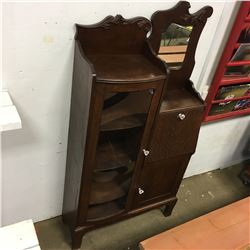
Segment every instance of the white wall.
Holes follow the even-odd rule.
[[[244,116],[226,120],[204,124],[201,128],[199,139],[195,155],[192,157],[186,172],[185,177],[220,168],[224,168],[243,161],[250,158],[250,116]],[[201,71],[197,78],[196,86],[205,99],[211,81],[212,82],[215,71],[224,47],[227,41],[238,10],[240,6],[239,2],[233,3],[226,3],[217,25],[213,40],[209,48],[209,53],[205,60]]]
[[[3,184],[2,179],[2,142],[1,131],[0,133],[0,228],[2,225],[2,188]],[[0,86],[0,90],[1,92],[1,88]]]
[[[202,126],[200,133],[197,147],[196,152],[191,159],[188,167],[186,171],[185,176],[186,177],[198,174],[216,169],[221,168],[227,167],[241,162],[245,159],[250,159],[250,116],[243,116],[245,117],[236,118],[207,124]]]
[[[65,168],[66,151],[73,55],[74,37],[74,23],[90,24],[99,21],[109,14],[114,15],[119,13],[128,18],[140,15],[150,17],[155,10],[169,8],[175,4],[170,2],[162,3],[34,3],[3,3],[3,74],[4,85],[9,91],[22,119],[23,129],[2,134],[3,180],[3,225],[30,218],[36,221],[43,220],[61,214]],[[196,154],[190,164],[187,175],[195,174],[230,163],[243,158],[241,149],[235,134],[236,128],[243,134],[247,127],[248,117],[203,126]],[[214,7],[214,14],[209,20],[201,37],[196,58],[196,67],[193,73],[192,78],[197,86],[207,56],[211,53],[208,49],[211,44],[224,7],[224,2],[218,3],[208,3]],[[191,13],[204,6],[204,3],[192,3]],[[232,138],[230,144],[218,143],[218,137],[227,142]],[[234,138],[230,135],[234,131]]]

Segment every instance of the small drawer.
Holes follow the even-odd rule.
[[[150,162],[159,160],[168,157],[172,157],[178,155],[189,153],[194,153],[197,142],[200,127],[204,110],[202,106],[195,108],[183,109],[161,113],[160,112],[159,118],[156,122],[157,130],[154,130],[150,146],[150,153],[146,160]]]

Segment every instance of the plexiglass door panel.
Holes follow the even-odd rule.
[[[87,217],[87,221],[100,220],[113,216],[120,213],[124,210],[132,176],[135,168],[135,164],[140,146],[141,139],[143,134],[154,90],[150,89],[141,91],[118,93],[108,93],[105,95],[100,127],[98,143],[96,151],[95,169],[92,175],[92,180]]]

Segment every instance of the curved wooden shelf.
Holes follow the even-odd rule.
[[[90,197],[89,204],[92,205],[100,204],[112,201],[120,198],[126,195],[125,191],[123,190],[121,185],[114,181],[109,181],[111,182],[93,182],[91,188],[91,192]]]
[[[160,113],[165,112],[182,109],[191,108],[203,105],[203,104],[200,99],[199,100],[195,94],[185,89],[175,89],[177,90],[172,90],[167,92],[166,98],[164,98],[162,104],[161,103]]]
[[[153,63],[145,56],[142,54],[136,54],[130,55],[122,54],[118,55],[112,54],[104,54],[100,55],[92,54],[87,55],[88,58],[94,66],[96,74],[96,81],[100,82],[111,83],[115,82],[118,83],[125,83],[129,82],[134,83],[146,81],[144,82],[150,82],[156,80],[161,80],[166,78],[165,72],[163,71]]]
[[[100,172],[96,172],[95,171],[94,176],[93,178],[95,182],[102,183],[109,182],[115,179],[119,174],[119,172],[114,170],[112,170],[110,171]]]
[[[146,112],[145,114],[141,113],[142,114],[133,114],[121,117],[118,117],[118,118],[108,122],[101,125],[101,131],[105,131],[120,130],[133,128],[137,127],[141,127],[145,124],[147,116]]]
[[[102,113],[101,131],[108,131],[126,129],[143,126],[146,123],[147,115],[151,101],[152,95],[147,91],[140,91],[138,92],[132,92],[125,95],[123,93],[119,95],[117,94],[112,96],[105,100],[107,103]],[[113,105],[109,105],[113,103],[111,102],[115,103]],[[113,97],[113,102],[112,100]]]
[[[127,97],[130,94],[125,92],[123,93],[111,93],[107,94],[105,100],[104,99],[103,109],[109,108],[110,107],[116,104],[117,104]]]
[[[97,221],[107,219],[111,217],[115,216],[122,213],[124,210],[124,205],[123,208],[121,203],[120,205],[119,199],[118,201],[114,201],[98,205],[94,205],[89,207],[87,214],[87,221]]]
[[[133,162],[136,156],[136,144],[132,139],[129,146],[128,142],[127,142],[120,138],[114,140],[111,139],[104,143],[99,144],[97,149],[96,160],[96,166],[95,171],[102,171],[116,169],[124,167],[126,167],[129,163]]]

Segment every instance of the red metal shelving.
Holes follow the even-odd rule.
[[[214,100],[213,99],[212,104],[216,104],[226,102],[236,101],[241,100],[250,99],[250,96],[244,96],[240,97],[227,99]]]
[[[243,61],[237,61],[229,62],[228,61],[227,66],[239,66],[246,65],[250,65],[250,60],[245,60]]]
[[[235,51],[239,48],[241,44],[246,44],[246,42],[239,42],[239,38],[241,33],[244,29],[250,29],[250,15],[248,15],[250,12],[250,2],[242,2],[236,18],[226,45],[220,60],[216,71],[211,85],[206,99],[207,104],[204,118],[204,122],[208,122],[240,115],[245,115],[250,114],[250,108],[242,109],[243,110],[230,111],[226,113],[216,114],[209,114],[213,104],[217,104],[223,102],[238,101],[250,98],[249,96],[245,96],[224,100],[217,100],[215,99],[220,88],[220,87],[224,86],[241,85],[245,84],[250,83],[250,76],[224,76],[228,66],[229,67],[234,67],[241,66],[250,65],[250,60],[234,61],[230,61]]]
[[[215,121],[222,119],[223,119],[236,116],[249,114],[250,112],[250,108],[247,109],[234,111],[233,111],[221,114],[209,116],[206,118],[206,122]]]
[[[220,86],[235,85],[233,84],[244,83],[250,82],[250,77],[223,77],[221,81]]]

